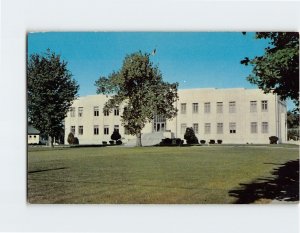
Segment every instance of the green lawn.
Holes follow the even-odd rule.
[[[299,170],[299,154],[298,146],[260,146],[256,147],[246,146],[208,146],[186,147],[152,147],[136,148],[114,147],[49,149],[39,148],[29,148],[28,157],[28,202],[33,203],[250,203],[254,202],[259,203],[270,202],[268,200],[289,198],[294,201],[298,199],[299,178],[295,175]]]

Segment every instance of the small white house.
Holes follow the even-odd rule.
[[[40,138],[40,132],[31,125],[29,123],[28,127],[27,138],[28,136],[27,140],[28,144],[39,144]]]

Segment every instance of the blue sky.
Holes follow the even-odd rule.
[[[106,76],[114,70],[118,70],[121,66],[125,55],[141,50],[143,52],[152,52],[155,47],[157,51],[152,58],[153,63],[158,65],[163,75],[165,81],[179,83],[179,89],[194,88],[207,88],[211,87],[222,88],[233,88],[237,87],[252,88],[256,88],[256,86],[249,83],[246,78],[251,72],[251,68],[240,64],[240,62],[245,56],[252,57],[263,54],[267,44],[267,40],[258,40],[254,39],[254,33],[248,33],[244,35],[240,32],[134,32],[48,32],[44,33],[28,33],[28,54],[45,52],[49,48],[56,53],[61,55],[64,60],[68,62],[68,68],[76,79],[80,86],[79,95],[82,96],[96,94],[95,81],[101,76]]]

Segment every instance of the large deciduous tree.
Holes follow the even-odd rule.
[[[279,95],[282,100],[285,100],[289,98],[293,101],[299,110],[299,32],[258,32],[254,35],[256,39],[269,39],[269,46],[265,49],[265,53],[261,56],[256,56],[251,59],[247,57],[242,60],[241,64],[253,66],[252,74],[246,78],[252,83],[255,84],[266,93],[273,92]]]
[[[98,94],[110,94],[111,98],[106,103],[104,109],[110,111],[115,107],[123,103],[127,105],[126,106],[121,116],[122,123],[129,134],[136,135],[136,146],[142,146],[141,139],[141,132],[145,125],[147,123],[152,121],[155,115],[161,115],[167,119],[171,119],[177,114],[177,110],[173,103],[178,99],[177,91],[178,83],[172,83],[164,82],[160,71],[150,60],[150,54],[141,52],[137,52],[125,57],[123,64],[120,70],[111,74],[107,77],[100,77],[95,84]]]
[[[67,68],[67,62],[63,61],[60,56],[52,52],[48,48],[47,52],[41,55],[37,54],[33,54],[29,56],[27,64],[27,79],[28,85],[27,89],[28,103],[28,116],[34,127],[43,133],[48,135],[49,146],[53,147],[53,139],[63,127],[62,123],[70,107],[78,92],[79,87],[74,79],[72,79],[72,74]]]

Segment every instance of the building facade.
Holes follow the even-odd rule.
[[[165,132],[165,137],[174,137],[183,139],[185,131],[187,127],[193,127],[196,135],[199,140],[206,140],[206,142],[213,140],[220,140],[224,143],[244,144],[269,143],[269,136],[277,136],[280,144],[287,141],[286,114],[287,111],[285,102],[281,101],[277,95],[273,94],[264,94],[261,90],[240,88],[222,89],[209,88],[205,89],[187,89],[178,91],[179,99],[175,104],[178,110],[178,115],[171,120],[167,120],[160,116],[155,116],[152,123],[147,124],[141,134],[149,134],[157,132]],[[79,140],[80,144],[102,144],[102,141],[109,141],[114,129],[118,130],[121,133],[123,144],[136,137],[126,134],[124,127],[121,122],[121,116],[124,106],[122,105],[117,107],[111,112],[103,112],[104,103],[110,98],[104,95],[95,95],[91,96],[81,97],[75,100],[65,120],[65,141],[67,142],[68,133],[72,132]]]
[[[40,142],[40,132],[36,129],[30,124],[28,124],[27,133],[27,143],[30,144],[39,144]]]

